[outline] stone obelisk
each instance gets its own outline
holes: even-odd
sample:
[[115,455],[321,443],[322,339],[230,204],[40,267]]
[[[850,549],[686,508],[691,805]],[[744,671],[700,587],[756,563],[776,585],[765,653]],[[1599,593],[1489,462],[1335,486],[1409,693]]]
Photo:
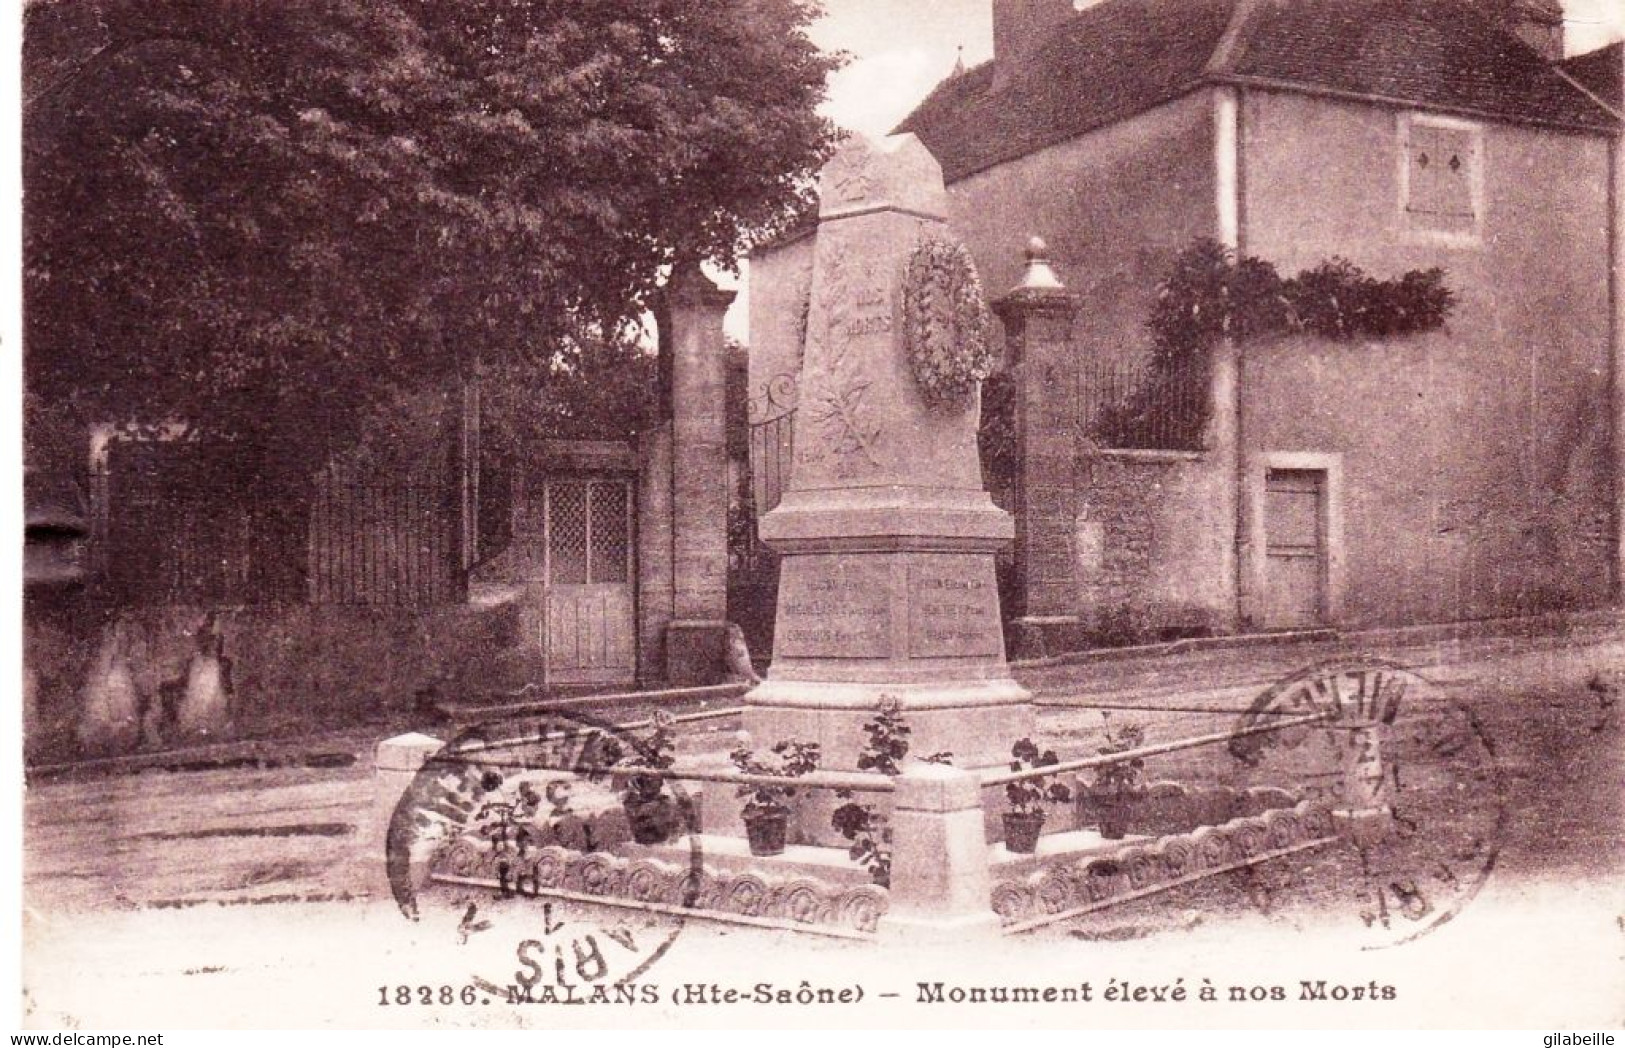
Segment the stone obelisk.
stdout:
[[1031,697],[1009,675],[1002,634],[993,554],[1013,539],[1012,519],[992,503],[982,483],[977,441],[980,397],[961,407],[929,406],[917,387],[904,342],[902,281],[909,258],[926,237],[946,238],[947,199],[939,164],[912,134],[877,141],[857,136],[848,139],[821,172],[819,222],[794,431],[794,456],[789,486],[780,504],[761,521],[761,536],[782,558],[772,665],[766,681],[747,696],[746,727],[759,747],[784,739],[819,741],[829,768],[852,769],[865,738],[861,728],[887,695],[902,705],[916,756],[949,750],[960,768],[1007,762],[1011,743],[1033,731]]

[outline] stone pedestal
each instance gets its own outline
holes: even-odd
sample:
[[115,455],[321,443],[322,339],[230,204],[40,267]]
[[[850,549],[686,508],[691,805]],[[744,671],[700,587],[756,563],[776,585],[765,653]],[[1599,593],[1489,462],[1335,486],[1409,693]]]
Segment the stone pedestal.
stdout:
[[672,687],[706,686],[720,683],[727,675],[728,623],[723,619],[711,620],[673,620],[667,624],[665,636],[666,666],[665,682]]
[[969,936],[994,936],[999,924],[989,904],[992,887],[979,779],[960,770],[927,764],[909,765],[898,779],[893,822],[894,844],[890,906],[878,930],[881,937],[918,942],[935,938],[960,943]]
[[1334,810],[1334,817],[1347,835],[1362,847],[1374,847],[1393,832],[1392,810],[1386,799],[1387,775],[1382,756],[1384,727],[1380,723],[1361,721],[1334,721],[1324,728],[1337,741],[1336,750],[1339,756],[1342,788],[1340,802]]
[[782,555],[773,661],[767,680],[747,697],[745,724],[759,748],[787,738],[821,743],[827,768],[852,769],[865,738],[860,727],[872,718],[882,697],[894,697],[904,710],[915,755],[950,750],[960,768],[1007,761],[1011,743],[1034,730],[1030,696],[1011,679],[1005,657],[992,555],[1013,538],[1013,524],[983,490],[977,444],[979,401],[957,407],[928,405],[918,390],[905,350],[901,283],[904,269],[917,246],[928,237],[945,238],[946,196],[938,164],[917,140],[905,134],[878,143],[857,136],[848,140],[822,172],[820,218],[794,436],[795,455],[788,492],[761,524],[761,537]]
[[[388,829],[396,807],[426,761],[440,751],[445,744],[442,740],[415,732],[386,739],[377,744],[374,757],[374,786],[373,809],[365,854],[369,864],[368,895],[375,900],[390,900],[393,894],[386,870],[386,852]],[[427,876],[436,841],[425,838],[411,854],[411,868],[414,885],[421,885]]]

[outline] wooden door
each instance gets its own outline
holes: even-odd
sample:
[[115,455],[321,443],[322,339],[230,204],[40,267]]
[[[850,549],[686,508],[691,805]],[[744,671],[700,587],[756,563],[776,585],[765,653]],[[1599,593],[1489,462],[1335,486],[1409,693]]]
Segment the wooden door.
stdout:
[[1318,470],[1270,470],[1266,477],[1265,512],[1266,595],[1265,626],[1269,628],[1297,628],[1315,626],[1324,623],[1326,566],[1325,545],[1325,472]]
[[634,607],[632,568],[632,508],[630,483],[616,479],[548,479],[544,491],[546,586],[545,643],[548,681],[563,684],[627,684],[635,678]]

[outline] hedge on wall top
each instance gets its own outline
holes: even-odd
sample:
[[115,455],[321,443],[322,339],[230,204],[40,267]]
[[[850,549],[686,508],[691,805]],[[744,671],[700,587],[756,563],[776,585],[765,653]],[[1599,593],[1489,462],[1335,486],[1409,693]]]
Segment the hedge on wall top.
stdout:
[[1105,406],[1091,422],[1089,438],[1108,447],[1202,450],[1211,413],[1211,350],[1223,338],[1242,343],[1278,335],[1306,334],[1341,342],[1415,335],[1443,328],[1457,301],[1441,268],[1412,270],[1392,279],[1376,279],[1348,260],[1336,257],[1286,278],[1267,260],[1238,253],[1211,239],[1200,239],[1182,251],[1158,287],[1148,324],[1153,338],[1152,367],[1129,395]]
[[1345,258],[1335,258],[1285,279],[1270,262],[1251,256],[1239,256],[1213,240],[1203,239],[1183,250],[1159,288],[1149,323],[1154,338],[1156,362],[1166,366],[1197,358],[1223,336],[1243,341],[1278,334],[1307,333],[1330,339],[1384,338],[1429,332],[1443,327],[1455,307],[1455,295],[1446,284],[1443,269],[1411,270],[1397,279],[1376,279]]
[[937,237],[923,240],[908,259],[903,282],[903,330],[906,354],[918,389],[929,407],[964,410],[973,402],[977,388],[993,371],[994,357],[989,338],[989,315],[971,256],[963,245]]

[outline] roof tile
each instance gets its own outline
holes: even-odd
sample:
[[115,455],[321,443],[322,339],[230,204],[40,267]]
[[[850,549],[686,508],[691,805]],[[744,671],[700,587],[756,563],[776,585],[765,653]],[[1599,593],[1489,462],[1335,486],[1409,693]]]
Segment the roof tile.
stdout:
[[[1487,21],[1470,0],[1107,0],[1076,15],[1004,77],[991,62],[944,80],[896,130],[916,133],[939,159],[949,182],[1111,124],[1173,99],[1206,81],[1236,81],[1384,99],[1411,105],[1525,122],[1607,131],[1619,127],[1614,117],[1557,73],[1533,50]],[[1241,20],[1231,48],[1219,49],[1233,15]]]
[[1448,0],[1268,0],[1252,19],[1230,70],[1235,75],[1513,120],[1607,130],[1616,124],[1607,113],[1560,76],[1537,52],[1488,21],[1470,4]]

